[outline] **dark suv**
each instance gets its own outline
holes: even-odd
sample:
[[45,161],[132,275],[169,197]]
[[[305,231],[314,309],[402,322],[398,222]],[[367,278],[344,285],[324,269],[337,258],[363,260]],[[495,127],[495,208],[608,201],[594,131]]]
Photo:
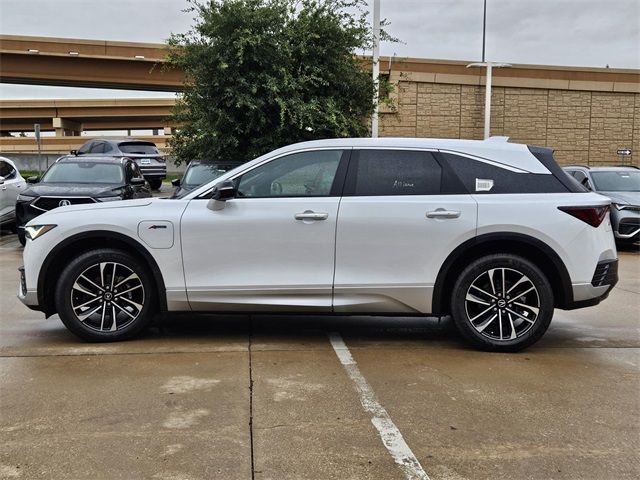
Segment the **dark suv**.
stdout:
[[616,241],[620,244],[640,242],[640,170],[636,167],[593,167],[576,165],[564,167],[564,170],[586,188],[601,194],[611,199],[612,203],[611,214],[611,221]]
[[28,187],[18,195],[16,205],[16,219],[19,239],[23,246],[25,242],[24,226],[27,222],[43,213],[61,206],[96,203],[138,198],[151,197],[150,191],[136,163],[130,159],[124,158],[64,156],[57,160],[41,177],[31,177],[27,178]]
[[97,139],[95,140],[89,140],[76,151],[70,152],[76,155],[90,155],[92,156],[101,155],[116,157],[127,157],[135,161],[140,168],[144,177],[149,183],[152,189],[156,190],[160,188],[162,180],[166,178],[166,162],[164,157],[158,150],[155,144],[152,142],[133,139]]

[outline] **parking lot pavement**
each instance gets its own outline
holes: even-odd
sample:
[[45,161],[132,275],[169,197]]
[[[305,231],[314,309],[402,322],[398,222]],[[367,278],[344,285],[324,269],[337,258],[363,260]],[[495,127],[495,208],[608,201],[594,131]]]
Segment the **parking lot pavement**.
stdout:
[[[22,306],[15,296],[21,251],[12,234],[0,238],[0,478],[139,479],[368,479],[421,478],[442,479],[546,478],[563,479],[619,479],[640,477],[640,317],[640,254],[620,253],[621,282],[605,303],[587,310],[557,312],[547,335],[535,346],[520,354],[488,354],[469,349],[457,338],[449,322],[416,318],[225,316],[179,316],[166,319],[141,339],[117,344],[83,344],[65,330],[57,316],[47,320]],[[329,336],[344,339],[345,348],[335,350]]]

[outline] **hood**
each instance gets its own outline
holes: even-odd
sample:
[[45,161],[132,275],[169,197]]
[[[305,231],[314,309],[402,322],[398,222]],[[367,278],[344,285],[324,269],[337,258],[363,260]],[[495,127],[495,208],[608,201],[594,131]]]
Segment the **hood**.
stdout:
[[616,192],[618,191],[610,192],[602,191],[597,193],[599,193],[610,198],[614,204],[615,203],[629,205],[640,205],[640,192]]
[[41,183],[39,184],[30,184],[28,188],[21,193],[28,196],[64,196],[68,197],[79,196],[87,196],[91,197],[104,196],[118,196],[124,186],[117,184],[93,184],[83,185],[79,184],[51,183]]

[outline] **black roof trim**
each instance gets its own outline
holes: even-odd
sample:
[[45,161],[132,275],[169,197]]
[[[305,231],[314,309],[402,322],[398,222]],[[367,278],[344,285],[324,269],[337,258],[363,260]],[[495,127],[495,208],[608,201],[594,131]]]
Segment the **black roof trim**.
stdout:
[[560,167],[553,157],[553,149],[550,148],[527,145],[527,147],[534,156],[557,178],[560,183],[566,187],[568,191],[576,193],[581,193],[585,191],[576,181],[571,179],[567,173]]

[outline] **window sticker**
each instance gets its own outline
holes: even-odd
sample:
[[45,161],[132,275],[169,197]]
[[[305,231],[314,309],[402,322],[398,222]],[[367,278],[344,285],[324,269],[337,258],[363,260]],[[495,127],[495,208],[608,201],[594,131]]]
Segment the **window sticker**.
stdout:
[[494,185],[494,181],[491,179],[484,179],[476,178],[476,192],[490,192]]

